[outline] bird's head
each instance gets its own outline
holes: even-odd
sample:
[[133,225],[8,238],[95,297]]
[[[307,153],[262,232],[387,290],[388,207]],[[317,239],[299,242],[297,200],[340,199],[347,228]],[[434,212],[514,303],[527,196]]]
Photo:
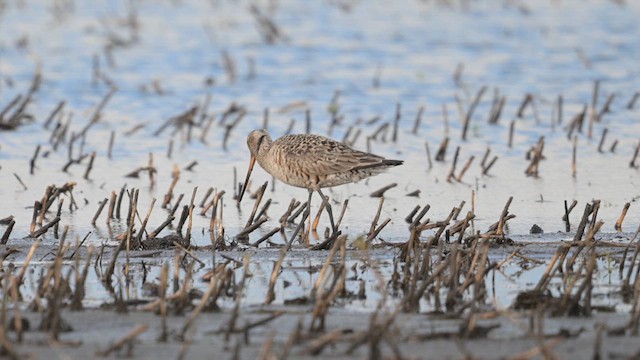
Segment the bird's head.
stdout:
[[269,134],[266,130],[262,129],[258,129],[252,131],[247,138],[247,145],[251,154],[249,167],[247,173],[246,178],[239,196],[238,199],[238,205],[242,199],[248,183],[252,171],[255,164],[256,158],[267,152],[271,144],[271,138]]
[[251,156],[255,158],[257,156],[265,150],[268,149],[268,146],[271,142],[271,138],[269,134],[266,130],[262,129],[258,129],[252,131],[247,138],[247,145],[251,154]]

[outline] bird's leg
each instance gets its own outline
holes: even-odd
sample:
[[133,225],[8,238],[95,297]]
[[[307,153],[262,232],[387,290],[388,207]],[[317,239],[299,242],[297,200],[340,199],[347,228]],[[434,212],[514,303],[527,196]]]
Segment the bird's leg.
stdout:
[[311,226],[311,201],[313,192],[312,190],[308,190],[308,199],[307,206],[305,212],[307,214],[308,224],[308,228],[306,229],[304,239],[307,246],[308,248],[309,244],[309,237]]
[[333,216],[332,209],[327,197],[326,198],[319,187],[317,191],[321,197],[322,200],[327,210],[327,212],[329,216],[331,227],[332,233],[332,237],[336,234],[337,230],[335,227],[334,219]]
[[295,242],[295,238],[302,229],[309,216],[310,212],[311,200],[312,192],[313,191],[309,190],[308,201],[305,210],[302,215],[302,219],[300,221],[293,234],[291,239],[289,241],[289,246],[294,240]]

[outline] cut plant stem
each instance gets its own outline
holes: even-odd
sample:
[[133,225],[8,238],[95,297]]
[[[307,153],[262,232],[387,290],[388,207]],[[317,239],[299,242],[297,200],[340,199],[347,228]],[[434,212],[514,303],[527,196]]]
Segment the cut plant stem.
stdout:
[[615,224],[615,230],[619,232],[623,231],[622,230],[622,223],[625,217],[630,206],[630,204],[628,201],[624,206],[622,212],[619,217]]

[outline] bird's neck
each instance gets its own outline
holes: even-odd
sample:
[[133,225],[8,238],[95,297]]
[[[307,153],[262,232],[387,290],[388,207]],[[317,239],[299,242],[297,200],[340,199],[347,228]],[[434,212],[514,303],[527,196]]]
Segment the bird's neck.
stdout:
[[268,172],[270,172],[270,163],[268,160],[270,149],[271,151],[272,142],[271,138],[267,135],[262,141],[256,153],[256,159],[260,166]]

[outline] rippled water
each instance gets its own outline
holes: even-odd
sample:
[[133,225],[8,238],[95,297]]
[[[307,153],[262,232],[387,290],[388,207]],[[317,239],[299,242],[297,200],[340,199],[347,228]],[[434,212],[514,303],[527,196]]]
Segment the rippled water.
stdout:
[[[394,181],[399,185],[386,193],[382,216],[393,220],[380,236],[387,240],[404,241],[408,233],[403,218],[417,205],[431,204],[430,219],[445,219],[451,208],[466,200],[465,210],[470,210],[472,194],[475,190],[476,229],[483,230],[497,220],[509,195],[515,197],[509,212],[518,216],[510,222],[510,234],[526,234],[535,222],[547,232],[563,231],[564,200],[580,201],[570,220],[576,225],[585,202],[600,198],[604,202],[598,216],[605,221],[604,231],[610,232],[625,202],[632,202],[623,230],[633,231],[640,211],[634,201],[638,197],[637,170],[628,167],[640,134],[638,110],[625,107],[636,91],[640,73],[637,67],[640,5],[632,1],[622,7],[607,1],[473,1],[447,6],[418,1],[349,3],[288,1],[261,3],[258,8],[273,19],[286,38],[266,45],[246,2],[148,2],[104,1],[74,3],[71,10],[54,11],[55,3],[8,1],[0,13],[0,106],[4,106],[17,94],[26,92],[35,70],[40,67],[44,81],[29,110],[36,120],[14,131],[0,132],[1,216],[15,215],[17,221],[12,238],[28,235],[33,202],[41,198],[47,185],[75,181],[80,211],[64,211],[61,225],[68,225],[81,237],[89,231],[97,231],[90,241],[100,242],[108,236],[103,213],[96,230],[89,223],[100,201],[124,186],[140,188],[140,212],[145,212],[154,197],[160,201],[170,184],[172,167],[198,161],[193,171],[183,171],[175,191],[189,197],[194,187],[198,186],[197,204],[209,186],[225,192],[224,223],[229,236],[236,234],[245,222],[253,203],[247,200],[239,214],[232,199],[234,167],[240,182],[249,161],[244,137],[252,129],[261,127],[264,108],[270,108],[269,129],[275,138],[283,134],[295,118],[294,132],[304,132],[304,107],[311,109],[313,133],[328,134],[332,97],[338,92],[339,114],[345,118],[329,135],[341,140],[351,125],[359,124],[362,134],[353,146],[366,150],[366,139],[384,122],[393,122],[397,103],[402,104],[398,141],[373,141],[370,149],[379,155],[406,160],[405,165],[370,180],[331,189],[330,194],[336,202],[351,199],[343,225],[352,238],[367,231],[379,202],[368,194]],[[105,108],[101,121],[89,130],[83,152],[98,152],[89,181],[82,179],[87,164],[72,166],[68,174],[60,171],[68,159],[66,144],[53,152],[43,122],[61,99],[73,113],[71,131],[80,131],[108,89],[103,80],[92,84],[93,58],[99,58],[100,69],[119,89]],[[203,102],[210,94],[209,114],[221,115],[232,101],[247,108],[248,114],[231,133],[227,152],[222,149],[224,126],[213,125],[204,143],[198,141],[201,129],[194,129],[194,139],[187,144],[185,132],[154,134],[167,119]],[[578,136],[577,178],[571,175],[571,146],[563,126],[590,101],[595,80],[600,80],[599,109],[610,94],[616,94],[610,112],[594,126],[592,140],[583,133]],[[278,183],[266,196],[274,200],[264,232],[274,227],[292,197],[303,200],[307,192]],[[467,141],[460,140],[461,124],[456,97],[466,109],[481,86],[489,87],[472,118]],[[525,177],[525,152],[544,136],[545,150],[539,178]],[[112,37],[127,42],[133,33],[126,25],[128,14],[135,14],[138,30],[135,42],[112,50],[113,66],[108,66],[104,48]],[[461,147],[457,172],[471,155],[476,159],[460,184],[446,182],[456,145]],[[509,126],[526,94],[534,94],[539,123],[529,107],[516,123],[513,149],[507,146]],[[150,152],[158,171],[157,183],[152,189],[145,174],[139,179],[124,178],[126,174],[147,163]],[[446,133],[451,138],[445,163],[436,163],[429,169],[424,146],[428,142],[432,156]],[[486,124],[495,90],[507,98],[499,125]],[[195,244],[208,244],[208,219],[197,216],[194,223]],[[499,158],[488,176],[483,176],[479,164],[487,145]],[[564,100],[563,123],[552,125],[553,103],[561,93]],[[616,153],[596,151],[603,128],[608,128],[605,150],[617,139]],[[236,79],[231,82],[225,71],[222,51],[227,53],[235,64]],[[29,160],[38,144],[44,146],[34,175],[29,175]],[[411,133],[418,107],[426,106],[418,136]],[[253,188],[272,178],[260,170],[254,173]],[[152,227],[164,220],[165,212],[156,207],[151,220]],[[106,155],[111,131],[116,133],[112,161]],[[443,104],[448,108],[448,132],[441,117]],[[453,80],[457,67],[462,66],[461,85]],[[24,191],[12,174],[18,174],[29,189]],[[298,101],[304,104],[287,112],[279,111]],[[169,140],[174,142],[172,159],[166,157]],[[154,81],[161,87],[162,95],[150,90]],[[145,126],[131,136],[125,133],[139,125]],[[365,123],[376,115],[381,119],[373,125]],[[419,198],[404,195],[421,189]]]

